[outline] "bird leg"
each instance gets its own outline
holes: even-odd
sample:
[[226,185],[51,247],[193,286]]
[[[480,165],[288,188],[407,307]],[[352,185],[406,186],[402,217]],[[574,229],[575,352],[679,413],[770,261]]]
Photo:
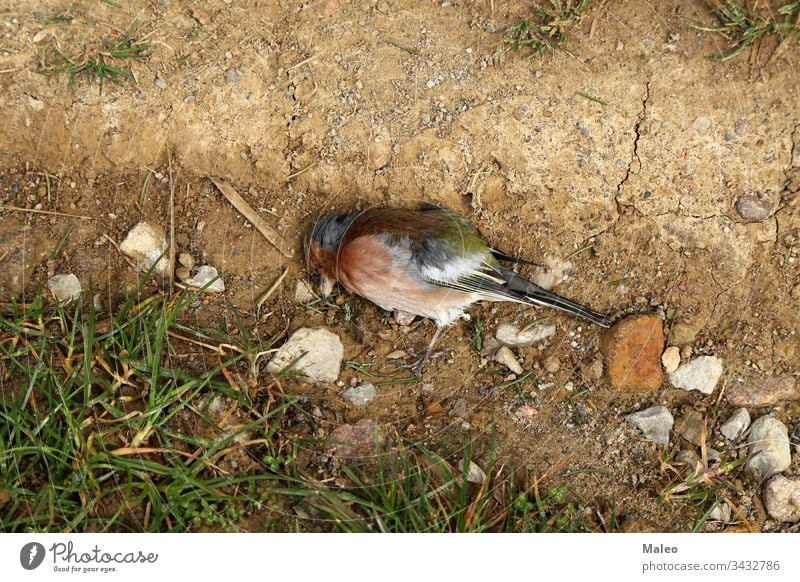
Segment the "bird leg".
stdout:
[[[443,329],[446,329],[442,326],[438,326],[429,344],[423,353],[411,364],[404,364],[399,367],[408,368],[418,377],[421,373],[423,368],[432,357],[450,353],[454,350],[451,348],[445,348],[436,352],[433,349]],[[412,351],[412,355],[415,355]]]

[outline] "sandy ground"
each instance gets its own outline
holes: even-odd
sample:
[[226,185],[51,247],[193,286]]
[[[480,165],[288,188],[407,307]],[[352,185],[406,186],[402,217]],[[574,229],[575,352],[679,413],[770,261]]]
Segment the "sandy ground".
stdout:
[[[102,2],[11,0],[0,11],[0,204],[89,216],[91,220],[0,210],[0,299],[32,291],[54,273],[74,272],[85,283],[92,279],[112,306],[137,278],[106,237],[119,241],[141,218],[168,227],[169,165],[174,169],[177,248],[223,271],[227,291],[200,316],[220,327],[233,323],[211,308],[222,300],[253,314],[257,298],[287,266],[290,276],[266,307],[273,315],[254,322],[265,333],[308,325],[330,325],[345,342],[345,358],[382,365],[391,350],[422,347],[434,329],[428,323],[401,329],[384,322],[377,308],[351,297],[352,318],[318,314],[294,303],[294,284],[304,274],[300,241],[313,220],[324,212],[384,204],[410,205],[426,199],[467,215],[494,246],[539,262],[560,262],[577,250],[556,290],[599,309],[630,310],[662,306],[667,332],[677,321],[689,325],[693,354],[713,354],[725,359],[724,385],[749,369],[766,376],[800,372],[797,320],[800,249],[800,69],[800,54],[788,49],[770,60],[773,44],[725,63],[708,59],[727,50],[723,39],[691,30],[685,20],[712,21],[701,0],[650,3],[643,0],[593,3],[563,50],[538,59],[503,52],[497,31],[531,13],[529,2],[372,0],[293,2],[218,0],[188,3],[132,2],[119,9]],[[489,391],[508,373],[472,349],[473,327],[465,322],[449,330],[441,344],[457,349],[450,359],[435,359],[420,384],[385,387],[370,406],[357,410],[339,398],[339,386],[298,386],[331,425],[368,417],[393,426],[410,439],[458,448],[470,442],[485,455],[493,423],[498,451],[540,473],[558,465],[561,481],[590,497],[614,500],[635,529],[686,530],[696,517],[696,507],[657,502],[670,476],[660,471],[658,449],[623,421],[623,413],[663,403],[676,415],[692,408],[708,417],[711,445],[725,448],[714,428],[733,410],[722,398],[675,390],[665,382],[655,393],[619,393],[588,372],[598,349],[600,330],[556,314],[557,334],[543,344],[518,350],[532,376],[521,388],[538,412],[530,420],[519,417],[517,390]],[[76,52],[126,29],[135,19],[138,35],[154,45],[148,59],[129,63],[136,84],[108,85],[103,94],[80,79],[70,91],[65,77],[38,75],[37,53],[53,39]],[[206,177],[226,178],[293,246],[296,258],[286,260],[230,206]],[[475,308],[488,336],[502,319],[524,324],[538,314],[509,304]],[[758,485],[743,477],[732,500],[757,527],[776,529],[752,503]],[[739,195],[758,193],[770,208],[766,219],[746,224],[733,207]],[[797,407],[779,405],[770,410],[793,430],[798,421]],[[45,24],[43,20],[64,13],[72,3],[73,22]],[[67,230],[72,229],[58,261],[47,259]],[[149,170],[155,171],[140,208],[137,198]],[[442,402],[442,413],[426,416],[424,409],[431,401]],[[559,360],[558,370],[543,369],[547,358]],[[687,445],[673,435],[673,452]],[[48,199],[44,173],[52,180]]]

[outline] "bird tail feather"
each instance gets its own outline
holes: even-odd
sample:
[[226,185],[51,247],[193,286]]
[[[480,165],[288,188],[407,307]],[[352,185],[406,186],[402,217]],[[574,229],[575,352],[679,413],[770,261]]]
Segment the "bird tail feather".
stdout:
[[552,292],[548,291],[529,281],[523,277],[511,271],[505,272],[509,292],[521,301],[536,306],[544,306],[556,309],[582,318],[605,328],[610,327],[611,323],[609,314],[602,313],[595,311],[590,308]]

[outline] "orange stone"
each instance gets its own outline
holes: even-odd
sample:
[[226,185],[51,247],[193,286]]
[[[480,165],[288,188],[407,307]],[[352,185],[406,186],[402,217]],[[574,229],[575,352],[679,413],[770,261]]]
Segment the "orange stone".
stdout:
[[661,357],[664,347],[663,321],[656,315],[638,315],[621,320],[608,330],[602,339],[600,349],[604,356],[606,365],[606,378],[614,389],[629,391],[655,391],[662,383],[664,376],[661,364]]

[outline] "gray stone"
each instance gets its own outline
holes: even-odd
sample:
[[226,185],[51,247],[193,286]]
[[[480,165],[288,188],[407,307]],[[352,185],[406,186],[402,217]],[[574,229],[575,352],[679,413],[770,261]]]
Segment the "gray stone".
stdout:
[[61,274],[55,275],[48,280],[47,287],[50,291],[58,303],[65,304],[79,299],[82,291],[80,282],[76,276],[71,274]]
[[774,519],[785,522],[795,522],[800,520],[800,476],[786,476],[779,474],[771,478],[764,487],[763,496],[766,509],[770,516]]
[[735,208],[744,223],[749,223],[760,222],[769,216],[772,209],[769,202],[753,194],[747,194],[739,197],[735,203]]
[[219,293],[224,292],[225,288],[224,282],[217,272],[216,268],[209,266],[200,266],[197,270],[196,274],[192,278],[185,281],[188,286],[197,288],[201,288],[207,285],[209,286],[204,289],[207,292]]
[[751,420],[749,413],[746,408],[740,408],[735,411],[725,423],[719,428],[722,435],[732,442],[736,442],[740,439],[744,432],[749,427]]
[[711,394],[714,390],[723,372],[723,360],[715,356],[701,356],[679,367],[676,371],[669,375],[670,382],[677,388],[687,390],[697,390],[704,394]]
[[495,333],[495,337],[502,343],[509,346],[521,346],[530,345],[540,341],[556,333],[556,326],[552,324],[548,325],[541,324],[532,326],[523,330],[512,324],[508,323],[501,323],[498,327]]
[[163,229],[145,222],[140,222],[131,229],[119,247],[124,254],[129,257],[140,271],[146,271],[155,265],[153,272],[165,277],[169,276],[171,272],[167,251],[168,245]]
[[458,465],[458,467],[462,474],[465,475],[467,482],[477,484],[482,484],[486,477],[485,472],[475,463],[471,460],[467,465],[466,459],[461,459]]
[[674,422],[674,418],[667,408],[663,406],[656,406],[625,416],[627,422],[638,428],[645,434],[647,438],[662,446],[666,447],[669,443],[669,434]]
[[788,468],[791,462],[790,444],[787,427],[776,418],[768,416],[762,416],[753,423],[748,439],[749,450],[745,470],[750,473],[759,475],[762,480]]
[[344,398],[356,406],[364,406],[366,405],[376,398],[376,390],[373,384],[369,382],[363,382],[357,386],[349,388],[341,393],[343,398]]
[[226,82],[230,84],[234,84],[239,83],[240,79],[241,79],[241,75],[239,71],[235,69],[229,69],[225,71],[225,78]]
[[313,382],[335,382],[339,375],[341,363],[344,353],[344,349],[340,339],[336,334],[324,328],[299,328],[278,351],[267,366],[267,370],[274,374],[283,370],[297,359],[293,369],[304,374]]

